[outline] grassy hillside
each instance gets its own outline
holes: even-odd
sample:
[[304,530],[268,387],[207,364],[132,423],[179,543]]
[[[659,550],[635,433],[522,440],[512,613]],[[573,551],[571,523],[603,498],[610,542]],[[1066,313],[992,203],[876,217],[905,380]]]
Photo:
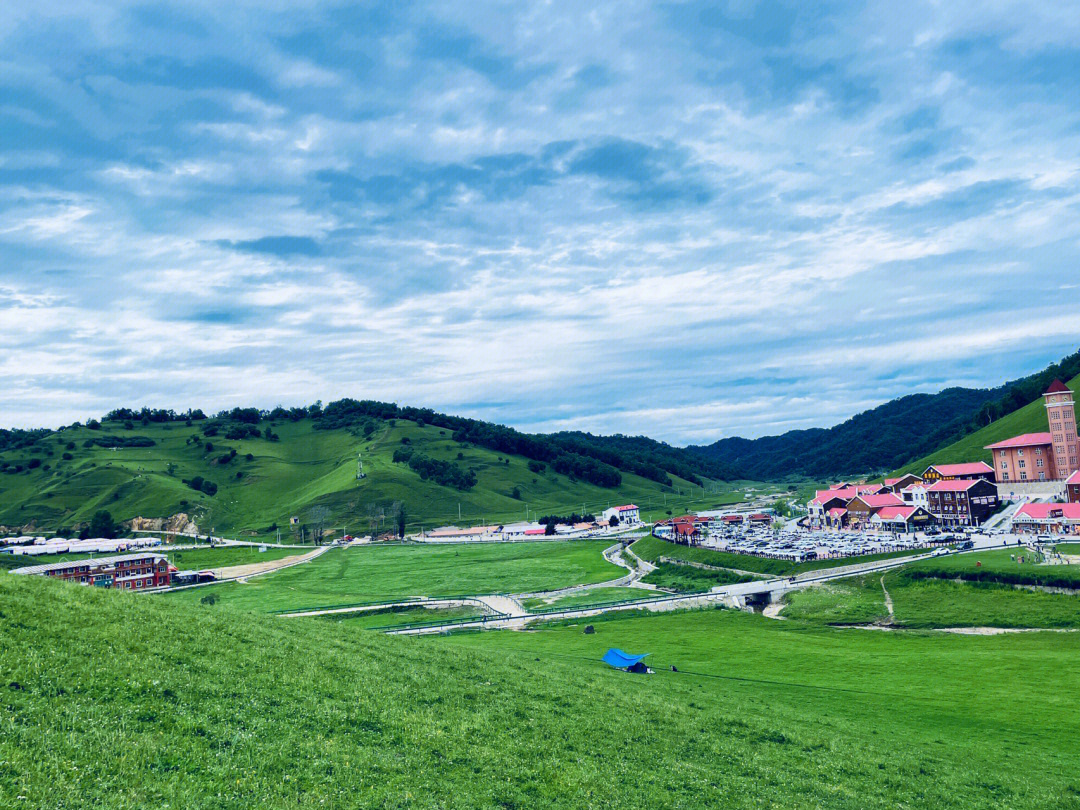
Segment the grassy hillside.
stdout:
[[[987,445],[1024,433],[1049,431],[1044,404],[1041,399],[1027,405],[952,444],[914,461],[897,470],[895,474],[910,472],[922,473],[931,463],[949,463],[973,461],[991,462],[991,453],[983,448]],[[1080,391],[1080,375],[1066,383],[1074,392]]]
[[[530,469],[528,459],[454,441],[449,430],[405,420],[375,420],[376,429],[369,435],[350,429],[316,430],[311,419],[272,422],[277,442],[263,438],[227,439],[221,435],[205,436],[203,423],[151,423],[126,429],[118,422],[105,422],[98,431],[82,426],[45,434],[31,446],[0,452],[0,502],[0,525],[21,526],[33,521],[51,531],[68,531],[104,508],[118,521],[136,517],[167,517],[183,511],[193,517],[203,531],[234,532],[254,530],[266,535],[272,523],[282,527],[286,539],[290,516],[309,524],[312,506],[322,505],[330,510],[329,524],[360,534],[370,530],[369,509],[401,502],[406,506],[410,531],[458,521],[460,507],[461,523],[508,522],[549,513],[601,510],[611,505],[632,501],[659,513],[738,500],[742,493],[731,485],[710,485],[705,492],[676,477],[671,487],[625,472],[618,487],[596,486],[544,468],[540,473]],[[477,484],[465,491],[424,479],[408,465],[391,460],[405,440],[417,452],[476,472]],[[153,446],[85,447],[86,441],[151,441]],[[213,482],[218,490],[211,496],[183,483],[198,476]],[[367,478],[355,478],[357,454],[362,454]]]
[[[0,675],[4,696],[0,750],[0,807],[131,808],[332,808],[361,807],[521,808],[762,807],[894,808],[1072,807],[1080,790],[1074,767],[1080,728],[1075,709],[1075,665],[1080,638],[1066,633],[977,638],[839,631],[718,610],[597,621],[595,636],[575,627],[428,638],[388,638],[363,629],[365,622],[277,619],[0,573]],[[597,659],[609,645],[651,654],[655,676],[632,676],[611,670]]]

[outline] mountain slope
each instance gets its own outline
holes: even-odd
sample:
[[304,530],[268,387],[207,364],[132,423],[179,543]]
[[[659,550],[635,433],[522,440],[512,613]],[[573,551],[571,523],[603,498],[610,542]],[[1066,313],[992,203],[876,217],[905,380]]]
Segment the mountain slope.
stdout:
[[[663,504],[667,498],[695,487],[677,476],[663,475],[670,485],[627,472],[619,473],[617,486],[603,486],[555,470],[551,465],[455,439],[453,430],[405,419],[366,419],[363,424],[336,428],[307,417],[260,419],[254,424],[225,419],[155,422],[116,420],[10,438],[6,449],[0,448],[0,525],[23,526],[35,520],[40,527],[66,535],[103,508],[119,521],[135,517],[166,517],[181,512],[191,515],[203,531],[266,531],[275,522],[286,533],[292,515],[313,524],[312,507],[324,506],[330,511],[323,523],[363,534],[369,530],[369,511],[403,502],[410,530],[458,521],[459,509],[462,523],[507,522],[545,514],[585,510],[596,512],[616,503]],[[425,480],[407,461],[395,461],[405,450],[435,466],[463,476],[473,473],[476,483],[464,489],[439,483],[439,469]],[[356,480],[357,455],[362,454],[366,478]],[[199,478],[213,483],[194,490]]]
[[[947,389],[937,394],[917,394],[906,396],[860,414],[833,428],[801,430],[759,439],[730,438],[696,449],[707,457],[741,468],[747,477],[766,480],[789,476],[826,477],[885,469],[902,463],[916,453],[928,452],[958,435],[983,406],[999,398],[1006,390],[1002,389]],[[928,433],[927,425],[939,425]]]
[[857,415],[833,428],[804,430],[751,440],[740,438],[723,439],[705,447],[690,448],[720,463],[738,468],[746,477],[763,480],[774,480],[787,476],[804,476],[823,478],[876,472],[901,466],[961,440],[994,421],[1011,414],[1033,402],[1041,402],[1041,394],[1054,378],[1069,379],[1080,373],[1080,351],[1038,372],[992,389],[949,388],[936,394],[915,394],[897,399]]
[[[977,431],[947,446],[919,458],[902,466],[899,471],[922,473],[930,464],[975,461],[992,462],[991,453],[983,448],[987,445],[1025,433],[1048,431],[1046,411],[1041,398]],[[1066,383],[1075,393],[1080,393],[1080,374]]]

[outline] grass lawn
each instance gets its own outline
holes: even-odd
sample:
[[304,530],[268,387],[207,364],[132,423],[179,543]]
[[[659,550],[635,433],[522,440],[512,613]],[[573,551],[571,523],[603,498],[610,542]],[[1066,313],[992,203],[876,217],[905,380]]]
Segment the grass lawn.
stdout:
[[353,613],[331,614],[324,616],[289,620],[293,621],[329,621],[357,628],[369,629],[401,624],[434,622],[446,620],[456,620],[474,618],[484,615],[486,611],[481,607],[471,606],[448,608],[403,607]]
[[714,586],[753,581],[762,577],[754,575],[742,575],[726,570],[722,571],[703,569],[692,566],[667,563],[660,563],[656,569],[645,576],[642,581],[648,584],[652,584],[664,589],[681,593],[707,592]]
[[1080,555],[1080,543],[1060,543],[1055,546],[1055,550],[1059,553],[1067,555]]
[[[983,582],[961,582],[936,578],[917,579],[907,569],[885,573],[884,583],[892,599],[894,608],[893,626],[910,628],[940,628],[981,626],[1011,628],[1080,628],[1080,595],[1050,593],[1015,588],[1009,585]],[[880,573],[830,583],[786,594],[783,617],[830,624],[858,624],[875,622],[887,618]]]
[[791,592],[784,597],[785,605],[782,614],[785,618],[800,619],[828,624],[870,624],[884,619],[888,616],[881,584],[881,574],[855,578],[831,581],[820,585]]
[[169,594],[161,598],[179,602],[197,602],[203,596],[216,592],[221,604],[247,610],[267,611],[325,607],[415,596],[454,596],[509,592],[531,592],[616,579],[626,571],[604,560],[602,552],[609,544],[607,540],[451,545],[422,545],[366,546],[335,549],[308,563],[249,580],[247,584],[231,583]]
[[982,626],[1013,628],[1061,628],[1080,627],[1080,596],[1033,591],[989,583],[934,580],[911,580],[894,575],[886,575],[885,583],[893,600],[896,624],[914,628]]
[[315,547],[290,549],[280,548],[267,548],[265,552],[260,553],[258,547],[244,546],[227,546],[212,548],[204,548],[163,552],[179,570],[206,569],[240,565],[278,560],[286,557],[303,555],[312,551]]
[[657,597],[664,595],[648,589],[627,587],[599,587],[580,592],[557,597],[533,597],[523,600],[522,604],[529,610],[541,610],[551,608],[566,608],[611,602],[627,602]]
[[906,569],[910,577],[931,577],[947,579],[958,578],[975,581],[1038,585],[1072,588],[1080,588],[1080,566],[1041,564],[1041,557],[1024,548],[1017,548],[943,556],[916,562]]
[[[1075,808],[1080,792],[1076,666],[1080,633],[976,637],[841,631],[717,610],[611,618],[586,637],[580,626],[416,638],[386,637],[343,622],[258,616],[202,605],[0,574],[0,667],[5,701],[0,738],[0,806],[87,808],[345,808],[360,807],[483,808],[801,807],[810,808]],[[634,676],[611,670],[598,659],[609,646],[649,653],[654,676]]]
[[[1080,635],[1052,634],[989,637],[861,632],[816,628],[797,622],[778,622],[733,611],[710,610],[631,617],[611,613],[604,622],[593,619],[596,635],[583,635],[580,623],[552,626],[527,634],[500,631],[427,640],[432,647],[495,651],[525,665],[539,657],[544,667],[573,665],[585,676],[605,667],[598,659],[609,646],[644,654],[657,674],[646,677],[609,672],[630,694],[649,693],[669,706],[673,717],[689,712],[700,731],[690,739],[679,741],[673,723],[651,732],[642,727],[643,746],[657,752],[674,740],[689,759],[736,741],[732,762],[716,766],[696,782],[703,791],[690,806],[842,807],[847,806],[975,807],[1075,805],[1077,782],[1068,764],[1080,751],[1080,745],[1057,722],[1080,727],[1073,694],[1054,694],[1044,701],[1045,688],[1075,688],[1071,657],[1080,651]],[[710,802],[714,790],[726,791],[762,765],[771,771],[742,798]],[[817,762],[832,775],[808,772]],[[716,709],[722,719],[706,719]],[[1066,769],[1048,777],[1052,767]]]
[[647,536],[634,543],[632,549],[640,558],[655,563],[661,556],[722,567],[774,576],[789,576],[803,572],[926,553],[922,550],[911,550],[871,555],[797,563],[719,551],[704,548],[683,546],[652,536]]

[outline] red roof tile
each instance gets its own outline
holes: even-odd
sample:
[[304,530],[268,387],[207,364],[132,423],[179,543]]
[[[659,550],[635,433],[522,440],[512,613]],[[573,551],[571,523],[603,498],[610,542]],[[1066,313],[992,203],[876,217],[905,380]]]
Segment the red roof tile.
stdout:
[[993,468],[984,462],[974,462],[950,464],[941,464],[931,465],[932,468],[936,470],[944,476],[953,476],[977,474],[993,472]]
[[916,510],[916,506],[890,506],[881,509],[876,516],[883,520],[891,520],[900,518],[906,521]]
[[1063,518],[1074,520],[1080,520],[1080,503],[1025,503],[1017,510],[1014,520],[1024,517],[1040,520],[1050,519],[1050,513],[1059,509]]
[[1071,390],[1059,379],[1055,379],[1046,391],[1045,394],[1060,393],[1071,393]]
[[1052,445],[1052,434],[1048,432],[1038,432],[1019,435],[984,447],[989,450],[1023,447],[1042,445]]
[[1070,475],[1066,481],[1067,484],[1080,484],[1080,470],[1077,470]]
[[904,506],[903,500],[895,495],[891,494],[875,494],[873,495],[865,495],[859,496],[859,500],[863,502],[871,508],[881,508],[891,506]]

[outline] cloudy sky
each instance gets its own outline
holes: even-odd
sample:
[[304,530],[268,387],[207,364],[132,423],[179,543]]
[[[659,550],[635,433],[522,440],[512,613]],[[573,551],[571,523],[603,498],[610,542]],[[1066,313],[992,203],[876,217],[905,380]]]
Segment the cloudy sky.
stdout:
[[956,384],[990,385],[1034,370],[1080,347],[1080,14],[1073,3],[704,3],[468,2],[455,3],[214,2],[142,5],[110,0],[13,0],[0,6],[0,413],[5,426],[59,425],[122,405],[170,407],[299,404],[350,396],[415,404],[538,430],[576,428],[694,442],[834,423],[897,395]]

